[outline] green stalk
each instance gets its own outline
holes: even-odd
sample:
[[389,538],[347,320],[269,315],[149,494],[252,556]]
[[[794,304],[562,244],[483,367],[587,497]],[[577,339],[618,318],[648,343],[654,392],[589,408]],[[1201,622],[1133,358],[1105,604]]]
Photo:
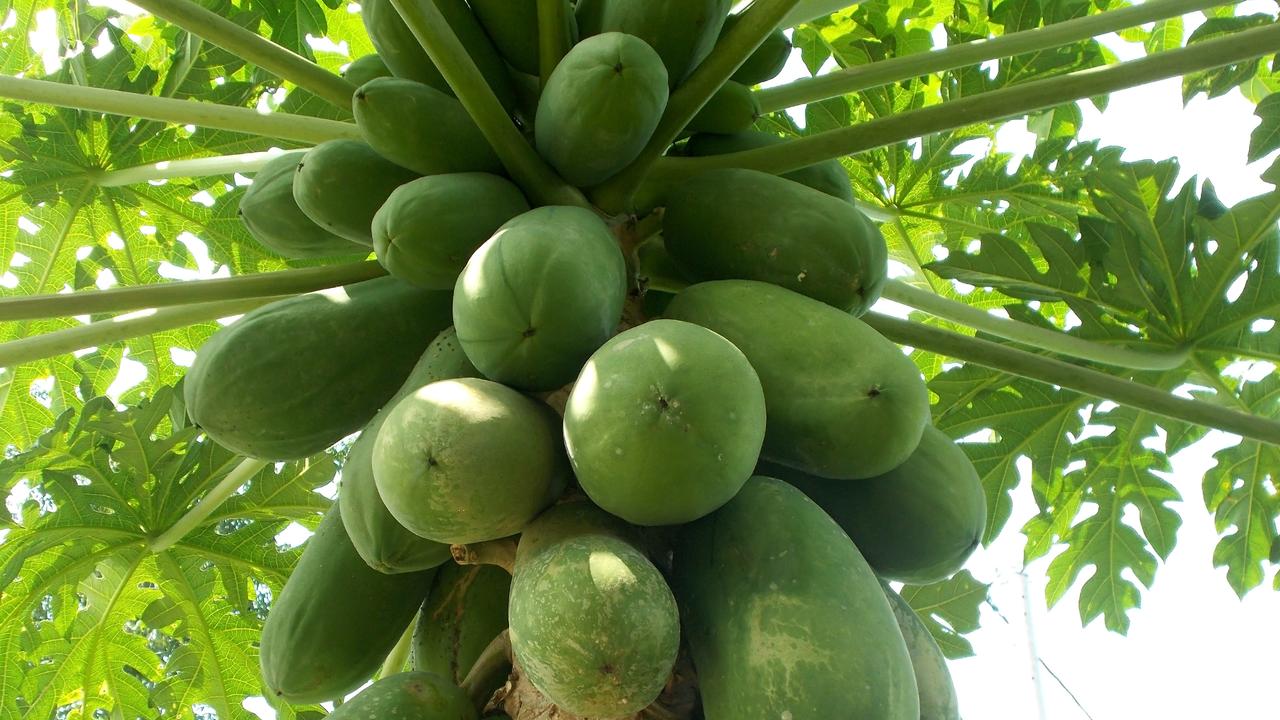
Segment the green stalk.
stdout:
[[883,298],[923,311],[934,316],[1009,340],[1050,352],[1092,362],[1137,370],[1166,371],[1181,367],[1191,355],[1189,349],[1152,352],[1101,344],[1063,333],[996,316],[978,308],[949,299],[898,280],[888,280],[882,293]]
[[277,112],[265,115],[252,109],[219,104],[177,99],[8,76],[0,76],[0,97],[95,112],[142,118],[176,124],[219,129],[310,144],[316,144],[335,139],[363,139],[358,128],[351,123]]
[[502,538],[493,540],[470,544],[456,544],[451,546],[451,554],[455,562],[460,565],[494,565],[505,569],[509,574],[513,572],[517,546],[516,542],[511,538]]
[[713,50],[672,94],[657,128],[639,156],[618,174],[598,187],[591,195],[595,204],[607,212],[616,214],[630,210],[632,197],[651,169],[681,132],[714,94],[741,66],[777,26],[780,20],[797,4],[798,0],[756,0],[741,14],[740,19],[716,45]]
[[276,155],[270,151],[159,162],[102,172],[95,177],[95,184],[99,187],[116,187],[174,178],[195,178],[237,173],[254,173]]
[[399,640],[387,656],[377,676],[379,679],[401,673],[404,669],[409,658],[412,646],[412,638],[416,622],[416,615],[414,620],[410,622]]
[[528,143],[487,84],[481,72],[434,3],[409,0],[390,0],[486,138],[511,176],[537,205],[572,205],[589,208],[588,203],[579,191],[566,183],[537,153]]
[[539,32],[539,61],[540,83],[544,88],[551,73],[567,53],[572,45],[570,34],[570,11],[567,0],[537,0],[537,8]]
[[1150,0],[1142,4],[1104,12],[1033,29],[966,43],[925,53],[920,53],[838,70],[821,76],[801,79],[788,84],[757,90],[755,94],[763,113],[770,113],[909,79],[993,60],[1050,49],[1130,27],[1166,19],[1224,4],[1236,4],[1241,0]]
[[101,346],[155,333],[241,314],[282,298],[278,296],[196,304],[163,309],[142,317],[107,320],[8,342],[0,343],[0,367],[12,368],[25,363],[66,354],[87,348]]
[[1102,68],[1095,68],[962,98],[937,105],[893,115],[759,149],[714,156],[691,158],[662,158],[658,164],[659,176],[650,180],[669,182],[712,169],[738,167],[780,174],[830,159],[862,152],[922,136],[1021,115],[1038,110],[1191,73],[1255,59],[1280,50],[1280,24],[1272,24],[1174,50]]
[[266,461],[250,458],[246,458],[169,528],[151,540],[147,548],[153,553],[159,553],[170,548],[206,520],[217,508],[234,494],[238,489],[255,476],[270,463]]
[[861,318],[873,328],[892,341],[1040,382],[1051,384],[1176,420],[1214,428],[1271,444],[1280,445],[1280,422],[1229,409],[1212,403],[1179,397],[1168,392],[1119,377],[993,342],[873,312]]
[[289,81],[340,108],[350,111],[355,87],[350,82],[303,57],[189,0],[138,0],[133,4],[262,68],[282,79]]
[[306,293],[375,278],[387,273],[376,261],[355,263],[234,276],[227,278],[171,282],[167,283],[35,296],[19,296],[0,298],[0,321],[7,321],[101,314],[197,304],[218,301],[240,300]]
[[838,11],[857,4],[860,0],[801,0],[792,11],[787,14],[778,25],[778,27],[787,28],[810,22],[817,19],[826,17]]
[[484,695],[484,691],[509,674],[512,667],[512,649],[508,630],[502,630],[482,651],[464,678],[460,686],[470,699],[478,712],[484,712],[490,698]]

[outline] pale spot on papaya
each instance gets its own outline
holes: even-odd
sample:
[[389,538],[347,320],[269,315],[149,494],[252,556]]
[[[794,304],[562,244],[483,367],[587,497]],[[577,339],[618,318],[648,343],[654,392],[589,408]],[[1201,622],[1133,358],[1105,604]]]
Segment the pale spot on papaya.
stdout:
[[588,565],[593,583],[597,588],[603,591],[618,591],[637,584],[637,579],[632,571],[616,553],[605,551],[593,551],[588,559]]

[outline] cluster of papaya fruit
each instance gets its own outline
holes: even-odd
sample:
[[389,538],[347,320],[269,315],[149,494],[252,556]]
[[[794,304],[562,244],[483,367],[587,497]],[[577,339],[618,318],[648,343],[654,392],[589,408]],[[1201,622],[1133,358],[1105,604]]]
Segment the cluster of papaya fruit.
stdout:
[[[279,301],[247,314],[201,346],[183,385],[188,413],[213,440],[249,457],[279,462],[311,456],[360,431],[346,453],[338,495],[269,613],[261,641],[263,687],[273,700],[306,704],[338,699],[372,678],[416,614],[412,672],[389,674],[337,709],[333,718],[465,719],[503,711],[524,717],[513,681],[566,717],[664,717],[903,720],[958,718],[955,695],[941,654],[921,622],[887,582],[931,583],[957,572],[980,541],[987,509],[977,474],[961,449],[929,423],[929,397],[920,373],[904,352],[858,319],[877,299],[887,273],[887,245],[877,228],[855,207],[846,172],[832,160],[779,177],[744,169],[709,170],[663,190],[654,236],[618,240],[636,225],[581,206],[532,207],[389,0],[364,0],[362,15],[379,54],[353,62],[354,113],[366,142],[342,140],[279,156],[260,171],[240,204],[244,222],[263,246],[295,259],[375,254],[390,276]],[[434,4],[541,156],[575,187],[594,187],[625,168],[650,140],[670,96],[735,20],[728,0],[578,0],[566,33],[576,41],[538,88],[538,4],[531,0],[418,0]],[[707,156],[770,145],[781,139],[749,129],[756,118],[749,87],[777,75],[792,48],[778,30],[711,100],[669,152]],[[640,265],[667,267],[683,288],[645,289]],[[671,699],[690,684],[694,701]]]

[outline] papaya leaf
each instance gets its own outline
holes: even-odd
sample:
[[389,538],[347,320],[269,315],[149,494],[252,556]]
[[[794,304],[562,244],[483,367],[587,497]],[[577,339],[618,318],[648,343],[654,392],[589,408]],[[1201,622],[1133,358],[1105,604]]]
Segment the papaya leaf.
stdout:
[[928,585],[905,585],[899,593],[917,613],[937,642],[945,657],[952,660],[974,655],[972,645],[964,636],[978,629],[980,607],[987,600],[990,586],[977,580],[969,571],[965,570],[946,580]]

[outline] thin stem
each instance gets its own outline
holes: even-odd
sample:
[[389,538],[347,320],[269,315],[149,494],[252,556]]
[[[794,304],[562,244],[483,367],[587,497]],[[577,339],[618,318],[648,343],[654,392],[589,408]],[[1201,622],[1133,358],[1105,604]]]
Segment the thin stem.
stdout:
[[801,0],[782,20],[777,27],[787,28],[810,22],[817,19],[826,17],[835,12],[857,4],[858,0]]
[[802,79],[783,85],[757,90],[755,94],[763,113],[769,113],[931,74],[988,61],[1049,49],[1138,25],[1157,21],[1224,4],[1236,4],[1241,0],[1149,0],[1144,3],[992,38],[972,41],[929,52],[914,54],[842,69],[820,76]]
[[197,280],[46,295],[0,298],[0,321],[48,318],[121,312],[221,301],[239,300],[306,293],[375,278],[387,274],[377,261],[355,263],[243,275],[205,280]]
[[1280,422],[1229,409],[1212,403],[1185,398],[1120,377],[984,340],[888,316],[872,311],[861,318],[884,336],[897,343],[936,353],[1033,380],[1058,386],[1176,420],[1219,429],[1263,442],[1280,445]]
[[188,0],[136,0],[133,4],[260,67],[277,76],[311,92],[339,108],[350,110],[355,87],[350,82],[286,48]]
[[416,621],[416,616],[415,620],[410,622],[399,640],[387,656],[378,674],[378,679],[401,673],[404,669],[409,658],[412,647],[412,638]]
[[264,114],[249,108],[178,99],[9,76],[0,76],[0,97],[89,111],[225,130],[310,144],[316,144],[335,139],[362,139],[359,129],[351,123],[277,112]]
[[544,88],[551,73],[567,53],[571,46],[569,9],[567,0],[537,0],[537,11],[539,30],[539,65],[540,83]]
[[143,316],[102,321],[8,342],[0,343],[0,367],[12,368],[25,363],[160,332],[241,314],[282,298],[268,297],[205,303],[162,309]]
[[514,180],[536,204],[590,206],[582,194],[559,177],[528,143],[505,110],[471,57],[434,3],[409,0],[390,0],[484,135]]
[[1100,344],[1063,333],[996,316],[978,308],[949,299],[898,280],[889,280],[885,286],[881,297],[950,321],[1009,340],[1055,353],[1102,364],[1139,370],[1161,371],[1174,369],[1184,364],[1190,355],[1189,349],[1151,352]]
[[175,522],[172,526],[150,541],[148,548],[152,553],[159,553],[173,546],[203,522],[241,487],[255,476],[268,465],[268,461],[246,458],[228,473],[226,477],[207,493],[185,514]]
[[502,538],[494,540],[465,545],[457,544],[451,546],[451,554],[455,562],[461,565],[493,565],[503,568],[509,573],[513,573],[517,544],[513,538]]
[[866,151],[918,137],[1010,117],[1191,73],[1255,59],[1280,49],[1280,24],[1271,24],[1186,47],[1102,68],[1095,68],[966,97],[936,105],[864,122],[847,128],[828,131],[763,148],[714,156],[662,158],[658,165],[664,183],[716,168],[739,167],[780,174],[827,160]]
[[611,214],[630,210],[633,195],[653,166],[718,89],[723,86],[777,26],[780,20],[797,4],[798,0],[756,0],[741,14],[740,18],[716,45],[712,52],[672,94],[658,126],[642,152],[631,164],[592,193],[592,198],[598,206]]
[[237,173],[254,173],[278,153],[264,152],[249,153],[160,162],[103,172],[94,178],[98,187],[116,187],[174,178],[195,178]]
[[466,692],[478,713],[483,713],[490,699],[485,693],[509,674],[512,667],[512,649],[508,630],[503,629],[482,651],[460,684],[461,689]]

